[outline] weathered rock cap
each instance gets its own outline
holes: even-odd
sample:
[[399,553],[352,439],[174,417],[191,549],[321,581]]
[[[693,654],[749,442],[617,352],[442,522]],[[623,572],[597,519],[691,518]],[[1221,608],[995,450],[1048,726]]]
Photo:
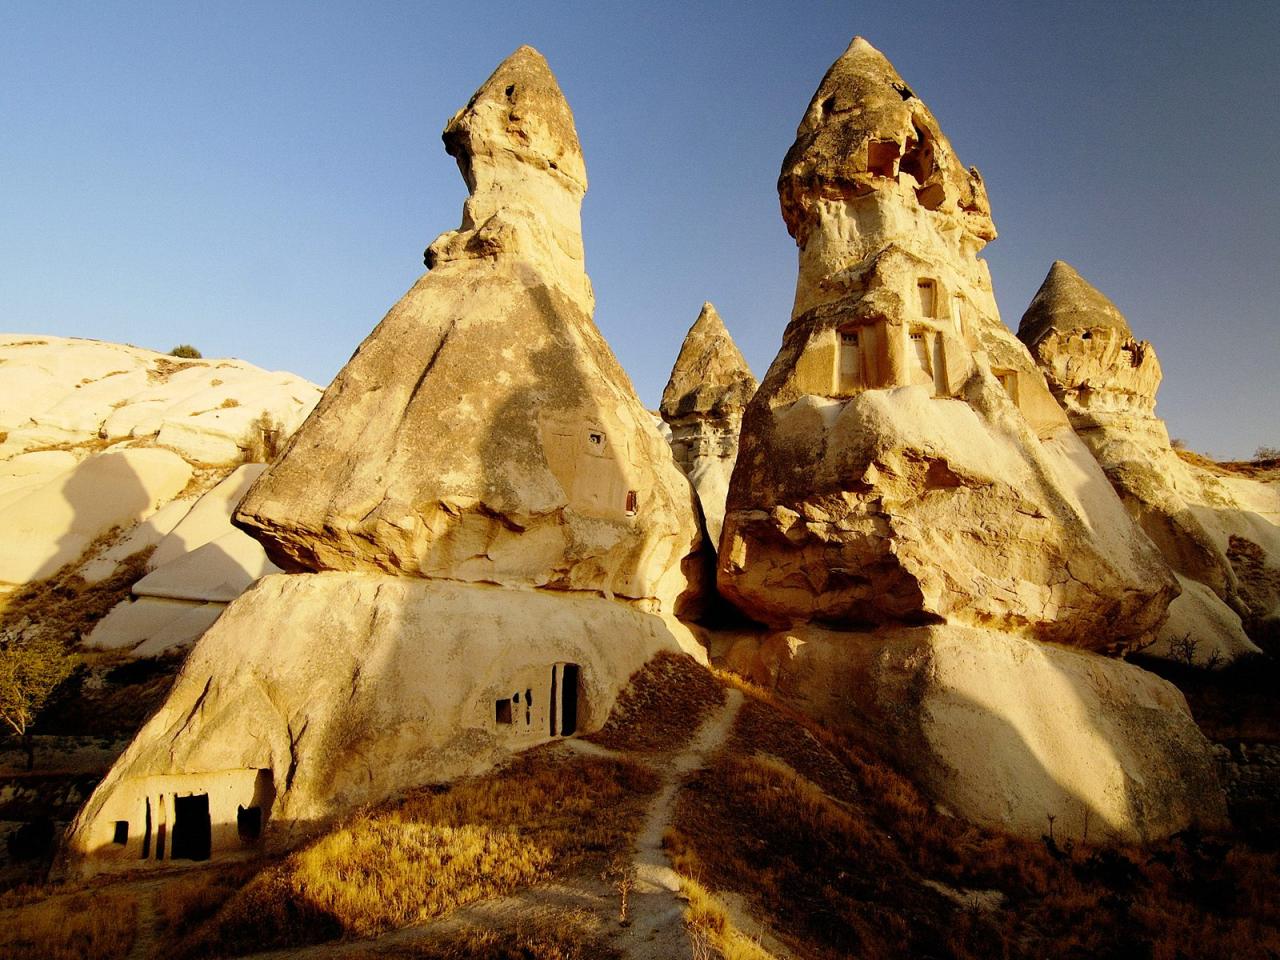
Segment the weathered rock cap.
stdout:
[[947,209],[968,214],[967,229],[985,241],[996,237],[983,180],[975,168],[964,169],[927,106],[910,89],[885,56],[862,37],[855,37],[843,55],[828,69],[797,130],[795,142],[784,159],[778,185],[783,217],[792,236],[803,246],[817,200],[865,196],[889,184],[911,181],[920,205],[930,210]]
[[712,303],[704,302],[698,317],[686,336],[662,396],[660,413],[668,421],[690,415],[726,416],[735,411],[741,412],[754,394],[758,384],[747,363]]
[[1052,265],[1046,277],[1021,319],[1017,333],[1018,338],[1029,347],[1033,347],[1052,331],[1068,333],[1080,330],[1101,328],[1117,330],[1124,338],[1132,338],[1133,334],[1124,316],[1110,299],[1087,281],[1069,263],[1057,259]]
[[448,122],[442,135],[447,152],[456,159],[467,185],[474,192],[477,188],[473,166],[474,157],[507,155],[555,175],[580,196],[588,189],[585,166],[572,112],[545,58],[533,47],[524,44],[503,61],[460,111]]

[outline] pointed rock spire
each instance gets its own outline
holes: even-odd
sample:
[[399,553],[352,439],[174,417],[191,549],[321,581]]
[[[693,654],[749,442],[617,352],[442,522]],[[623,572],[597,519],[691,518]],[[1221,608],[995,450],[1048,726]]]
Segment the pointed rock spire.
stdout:
[[1124,338],[1132,338],[1133,334],[1124,316],[1111,300],[1087,281],[1070,264],[1057,259],[1020,320],[1017,336],[1031,349],[1053,329],[1064,334],[1092,328],[1116,329]]
[[341,371],[289,446],[246,496],[235,518],[284,569],[360,571],[584,591],[631,599],[668,611],[690,588],[682,566],[700,540],[693,498],[649,414],[593,322],[589,281],[583,267],[578,209],[586,181],[571,113],[541,55],[526,46],[508,58],[446,127],[445,139],[471,189],[460,230],[443,235],[431,248],[432,269],[396,304]]
[[[1063,260],[1055,262],[1021,319],[1018,334],[1037,362],[1052,393],[1064,409],[1077,432],[1089,442],[1087,432],[1104,421],[1151,417],[1162,373],[1155,351],[1148,342],[1136,340],[1125,318],[1112,301]],[[1107,394],[1108,402],[1100,405],[1095,398]]]
[[[522,46],[505,60],[459,112],[448,122],[442,136],[447,152],[455,158],[469,191],[460,228],[439,236],[426,251],[425,262],[430,269],[452,261],[499,257],[540,260],[567,274],[582,271],[584,256],[581,232],[580,204],[587,188],[585,168],[571,110],[543,56],[531,47]],[[585,303],[592,301],[590,286],[583,277],[568,287]]]
[[[1133,523],[1066,420],[1028,351],[1001,322],[980,247],[994,234],[980,177],[960,164],[934,118],[883,56],[858,38],[825,75],[805,114],[778,181],[783,214],[800,248],[795,304],[778,353],[745,413],[717,557],[719,591],[756,620],[782,627],[807,620],[845,626],[942,620],[1031,633],[1039,638],[1106,648],[1147,637],[1157,627],[1178,587],[1163,560]],[[1079,498],[1082,470],[1103,496]]]
[[876,190],[899,187],[925,209],[964,214],[966,229],[980,244],[996,237],[983,182],[976,170],[964,169],[928,108],[915,94],[881,52],[861,37],[855,37],[843,55],[828,70],[812,99],[797,130],[796,140],[783,161],[779,184],[782,212],[790,232],[802,247],[813,224],[815,206],[821,200],[843,195],[861,196]]
[[742,412],[756,389],[757,382],[741,352],[733,340],[713,304],[705,301],[698,317],[686,336],[663,394],[660,409],[663,418],[668,421],[691,414],[726,415],[731,411]]
[[663,395],[660,414],[670,428],[673,455],[692,483],[701,506],[707,536],[713,548],[719,543],[729,482],[735,464],[743,412],[757,388],[757,382],[745,360],[712,303],[704,302],[701,312],[687,334]]

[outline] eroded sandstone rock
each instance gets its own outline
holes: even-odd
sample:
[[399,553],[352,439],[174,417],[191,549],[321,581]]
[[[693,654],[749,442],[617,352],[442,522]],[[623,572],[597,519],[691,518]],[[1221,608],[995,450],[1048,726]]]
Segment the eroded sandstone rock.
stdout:
[[[1259,649],[1243,633],[1241,614],[1253,624],[1274,615],[1280,599],[1280,528],[1241,502],[1227,484],[1207,470],[1197,471],[1173,450],[1165,424],[1154,413],[1156,394],[1163,374],[1152,344],[1136,339],[1123,315],[1114,304],[1063,261],[1056,261],[1023,317],[1018,332],[1043,370],[1049,386],[1126,506],[1183,581],[1184,593],[1171,607],[1171,617],[1147,652],[1189,662],[1223,665]],[[1263,561],[1258,569],[1231,559],[1231,537],[1253,545]],[[1244,488],[1255,486],[1265,495],[1265,485],[1241,478]]]
[[592,321],[593,299],[583,263],[579,208],[587,181],[571,112],[542,56],[525,46],[507,59],[445,128],[444,139],[470,189],[460,229],[440,236],[427,251],[428,273],[394,306],[332,383],[311,417],[241,505],[236,522],[263,542],[275,563],[289,570],[356,570],[593,592],[669,608],[690,589],[688,568],[700,539],[692,493],[624,373]]
[[743,411],[759,385],[712,303],[706,301],[685,338],[662,397],[660,412],[671,433],[670,441],[675,458],[693,485],[702,509],[706,530],[713,549],[719,543],[729,482],[736,459]]
[[1169,682],[1122,661],[982,629],[941,625],[853,634],[806,626],[741,643],[732,656],[740,669],[787,700],[836,727],[870,723],[907,770],[949,811],[984,825],[1035,839],[1048,832],[1051,817],[1058,841],[1146,843],[1190,827],[1213,830],[1226,825],[1226,807],[1207,741],[1196,725],[1181,693]]
[[291,373],[269,372],[237,359],[180,359],[132,346],[80,339],[0,333],[0,361],[5,373],[0,385],[0,461],[60,446],[82,460],[89,446],[102,442],[158,445],[171,449],[196,467],[224,467],[243,462],[261,442],[264,427],[284,439],[300,424],[320,396],[318,387]]
[[871,623],[951,621],[989,626],[1094,649],[1113,649],[1154,635],[1178,586],[1162,557],[1131,522],[1088,450],[1074,434],[1029,354],[1000,321],[981,249],[995,234],[981,176],[961,165],[933,116],[882,55],[858,38],[825,76],[803,118],[778,180],[783,216],[800,249],[795,307],[781,349],[746,413],[728,500],[717,576],[721,591],[751,616],[776,626],[809,620],[854,627]]
[[285,848],[334,818],[412,786],[482,771],[510,752],[602,725],[627,678],[658,652],[698,652],[697,644],[679,622],[597,597],[359,573],[267,576],[234,602],[193,648],[169,696],[93,794],[69,832],[68,853],[82,874],[173,862],[183,826],[178,798],[194,797],[206,804],[193,828],[208,828],[214,858],[245,850]]

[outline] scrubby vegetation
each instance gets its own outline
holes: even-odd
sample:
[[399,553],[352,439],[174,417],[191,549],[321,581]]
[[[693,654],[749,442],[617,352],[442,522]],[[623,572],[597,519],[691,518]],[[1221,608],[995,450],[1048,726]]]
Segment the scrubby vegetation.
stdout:
[[213,884],[182,895],[190,910],[208,917],[202,924],[170,916],[170,927],[190,930],[167,956],[176,958],[228,955],[269,947],[313,943],[348,935],[363,936],[443,916],[474,900],[498,895],[581,868],[588,861],[604,862],[625,848],[637,829],[646,797],[657,788],[657,777],[646,768],[620,761],[566,756],[544,748],[522,755],[501,771],[441,788],[421,790],[400,801],[365,811],[282,860],[259,871],[241,889],[222,887],[228,895],[221,904]]
[[169,351],[170,356],[186,359],[202,359],[202,352],[195,347],[189,344],[179,344]]
[[286,434],[282,423],[268,411],[264,410],[252,423],[244,440],[240,443],[245,463],[271,463],[282,452],[286,438]]
[[[11,732],[22,739],[30,768],[34,761],[31,733],[39,715],[42,728],[48,715],[63,712],[45,708],[69,700],[68,688],[78,689],[84,658],[73,651],[78,643],[118,603],[128,597],[132,584],[144,574],[151,547],[123,560],[109,578],[89,584],[79,573],[84,561],[109,548],[122,534],[115,528],[92,542],[81,557],[63,566],[50,577],[26,585],[0,599],[0,717]],[[137,698],[128,698],[137,711]]]
[[602,729],[586,738],[611,749],[641,753],[676,750],[686,744],[710,713],[725,702],[724,687],[705,669],[688,657],[662,652],[631,678]]
[[122,893],[98,892],[93,894],[81,893],[67,897],[47,900],[0,915],[0,955],[8,960],[120,960],[129,954],[134,944],[138,907],[136,897]]
[[986,831],[941,814],[867,744],[834,735],[756,693],[743,708],[729,748],[712,766],[694,775],[684,791],[670,845],[677,868],[710,889],[742,892],[797,956],[817,958],[931,956],[965,958],[1007,957],[1068,958],[1274,957],[1280,954],[1280,900],[1273,881],[1280,857],[1245,846],[1234,839],[1182,835],[1151,848],[1107,849],[1057,843],[1047,822],[1044,840],[1031,842]]
[[[553,918],[535,918],[519,921],[512,930],[496,930],[484,927],[464,926],[424,943],[397,947],[395,955],[406,960],[622,960],[623,955],[602,941],[594,915],[581,911],[559,913]],[[352,960],[373,960],[387,956],[385,951],[379,950],[356,955]]]

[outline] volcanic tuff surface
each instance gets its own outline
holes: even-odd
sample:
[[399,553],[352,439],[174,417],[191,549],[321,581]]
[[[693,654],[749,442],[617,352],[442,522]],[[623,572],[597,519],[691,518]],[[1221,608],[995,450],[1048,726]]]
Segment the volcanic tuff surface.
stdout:
[[[744,613],[776,629],[735,641],[726,662],[827,723],[865,729],[866,720],[939,803],[964,817],[1034,837],[1055,817],[1066,835],[1082,836],[1092,819],[1115,837],[1144,841],[1194,825],[1219,826],[1226,812],[1207,746],[1177,689],[1150,674],[1087,650],[1112,651],[1154,638],[1179,587],[1161,554],[1138,529],[1057,403],[1026,348],[1000,323],[986,266],[977,254],[994,233],[980,176],[959,163],[931,113],[879,52],[858,38],[826,75],[803,118],[779,179],[783,217],[800,250],[796,300],[780,351],[745,413],[720,547],[717,585]],[[1086,650],[1055,650],[1046,640]]]
[[976,254],[994,234],[980,175],[962,167],[931,113],[878,51],[857,38],[824,78],[805,113],[779,179],[783,216],[800,249],[796,301],[780,350],[746,414],[728,501],[717,576],[721,591],[751,616],[776,626],[812,619],[834,625],[945,620],[1026,631],[1039,638],[1104,650],[1151,635],[1178,588],[1159,555],[1137,531],[1051,395],[1029,354],[999,320],[986,264]]
[[1092,451],[1118,494],[1177,574],[1183,590],[1150,653],[1224,665],[1259,649],[1246,635],[1244,620],[1258,634],[1280,614],[1280,538],[1274,522],[1279,501],[1273,486],[1240,477],[1227,477],[1184,461],[1171,446],[1167,430],[1154,411],[1162,371],[1152,344],[1135,338],[1125,318],[1114,304],[1063,261],[1056,261],[1023,317],[1017,335],[1027,344],[1076,431]]
[[638,600],[670,610],[690,588],[685,565],[700,539],[692,493],[622,369],[592,321],[593,299],[584,269],[579,209],[587,180],[570,110],[541,55],[525,46],[505,61],[445,129],[444,140],[470,188],[460,229],[440,236],[428,250],[429,271],[389,312],[340,373],[282,457],[248,494],[236,521],[260,539],[278,565],[293,570],[353,570],[586,591]]
[[714,306],[706,301],[686,336],[663,393],[660,414],[671,430],[671,443],[675,458],[693,485],[701,505],[707,533],[713,548],[719,544],[729,480],[735,463],[743,411],[756,390],[758,383]]

